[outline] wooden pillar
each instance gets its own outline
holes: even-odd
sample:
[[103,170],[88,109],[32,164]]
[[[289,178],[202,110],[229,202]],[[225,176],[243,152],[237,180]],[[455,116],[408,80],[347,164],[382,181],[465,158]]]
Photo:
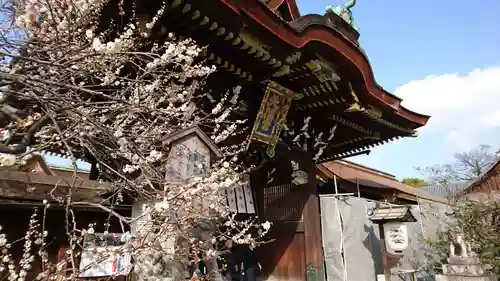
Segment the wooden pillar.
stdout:
[[321,227],[320,209],[316,175],[316,168],[311,156],[306,151],[302,151],[299,153],[300,167],[308,173],[308,182],[302,186],[307,197],[303,212],[304,233],[305,237],[306,269],[307,281],[325,281],[324,256],[322,244]]
[[275,157],[262,165],[259,169],[252,174],[252,186],[255,190],[259,216],[260,221],[270,220],[273,224],[269,238],[275,240],[258,248],[259,258],[262,263],[264,276],[273,280],[294,280],[325,281],[324,258],[322,243],[319,198],[317,189],[316,170],[312,158],[306,151],[298,148],[292,148],[282,145],[277,145]]
[[311,184],[308,188],[310,192],[303,211],[304,222],[306,255],[307,277],[307,281],[321,281],[325,280],[324,261],[321,232],[320,212],[319,205],[319,198],[318,198],[316,186]]
[[[68,275],[72,274],[67,270],[69,269],[71,265],[68,266],[66,254],[68,249],[66,246],[63,246],[58,249],[56,264],[51,271],[54,271],[52,272],[49,271],[49,274],[57,274],[55,280],[58,281],[66,279],[67,275]],[[60,268],[60,271],[58,271],[58,268]]]

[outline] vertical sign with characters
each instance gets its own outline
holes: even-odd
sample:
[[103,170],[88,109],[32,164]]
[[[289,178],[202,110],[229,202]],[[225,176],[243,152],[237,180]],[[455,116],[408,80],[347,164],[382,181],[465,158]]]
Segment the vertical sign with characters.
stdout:
[[254,140],[264,143],[268,145],[267,152],[268,156],[273,157],[275,153],[274,149],[276,144],[278,141],[281,130],[286,121],[286,117],[291,104],[292,100],[301,98],[302,96],[291,91],[274,82],[270,81],[267,88],[258,113],[251,135],[251,141]]

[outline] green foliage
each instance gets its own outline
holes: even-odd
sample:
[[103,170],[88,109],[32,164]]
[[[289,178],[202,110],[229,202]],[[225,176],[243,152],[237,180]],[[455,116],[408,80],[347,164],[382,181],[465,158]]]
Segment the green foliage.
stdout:
[[407,185],[411,186],[415,188],[420,188],[429,186],[430,184],[425,181],[425,180],[418,178],[404,178],[400,181],[403,183]]
[[425,252],[425,256],[428,262],[430,271],[435,274],[442,274],[442,265],[447,263],[447,260],[449,256],[450,246],[451,239],[448,231],[438,231],[433,239],[425,239],[425,246],[424,248]]
[[495,276],[500,276],[500,201],[497,199],[481,200],[471,200],[462,198],[457,201],[453,207],[453,223],[449,223],[444,231],[440,231],[433,239],[429,239],[425,241],[426,257],[434,272],[441,273],[441,265],[447,263],[447,259],[450,254],[451,233],[458,231],[462,233],[464,238],[470,245],[472,250],[477,256],[483,265]]
[[[500,197],[477,200],[471,200],[472,195],[456,194],[448,194],[454,213],[450,216],[451,221],[446,222],[445,230],[438,232],[434,238],[425,242],[427,262],[432,265],[434,272],[440,273],[442,264],[447,263],[450,252],[451,233],[461,232],[464,238],[470,245],[472,250],[491,273],[495,276],[500,276]],[[447,186],[457,182],[469,183],[485,172],[499,160],[500,152],[494,152],[489,145],[481,145],[469,151],[455,154],[452,163],[432,166],[418,170],[422,172],[427,176],[427,180],[433,184]]]
[[472,200],[463,200],[457,203],[454,209],[454,216],[457,220],[457,224],[463,232],[466,240],[470,243],[472,250],[476,253],[483,264],[487,265],[495,276],[500,276],[500,201],[496,198],[492,199],[478,201]]

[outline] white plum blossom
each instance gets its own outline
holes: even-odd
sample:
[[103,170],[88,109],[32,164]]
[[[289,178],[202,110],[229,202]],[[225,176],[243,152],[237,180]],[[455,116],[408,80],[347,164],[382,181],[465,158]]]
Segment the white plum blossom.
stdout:
[[263,223],[262,222],[262,226],[264,230],[268,231],[270,229],[271,225],[272,224],[268,221],[267,221]]
[[89,39],[92,39],[94,37],[93,30],[89,29],[88,29],[85,34],[87,35],[85,36]]
[[[12,107],[17,114],[5,122],[0,140],[4,144],[10,136],[34,133],[24,145],[32,151],[51,150],[68,156],[72,161],[79,157],[91,162],[93,169],[113,194],[100,205],[81,200],[74,193],[63,198],[49,194],[40,208],[44,220],[30,219],[30,228],[23,241],[26,254],[16,266],[10,254],[2,252],[0,268],[9,272],[9,280],[22,280],[29,275],[35,254],[48,263],[48,254],[45,247],[48,234],[43,227],[50,201],[63,205],[68,218],[72,217],[73,207],[84,205],[107,212],[113,219],[104,226],[92,224],[86,229],[78,229],[70,219],[61,221],[61,226],[69,228],[67,260],[55,266],[60,273],[79,253],[83,237],[100,233],[111,233],[111,221],[118,222],[118,228],[130,227],[131,232],[121,237],[125,245],[117,251],[127,251],[140,261],[135,269],[142,273],[140,279],[149,281],[148,276],[167,274],[165,268],[175,259],[188,256],[188,250],[194,249],[212,258],[218,255],[214,245],[229,240],[256,246],[269,230],[270,223],[259,224],[253,220],[239,221],[230,212],[226,202],[226,190],[244,182],[251,169],[242,163],[240,156],[247,146],[247,138],[251,128],[241,100],[244,90],[237,80],[228,79],[228,83],[207,90],[206,83],[218,69],[208,64],[203,56],[206,50],[190,38],[183,38],[167,30],[162,24],[168,5],[159,3],[156,10],[147,15],[120,6],[114,9],[120,18],[130,18],[129,23],[101,22],[103,11],[110,2],[102,0],[27,0],[16,2],[15,26],[9,26],[10,30],[21,30],[25,35],[18,44],[5,39],[3,50],[15,50],[21,46],[22,51],[11,55],[16,60],[4,59],[5,66],[0,69],[3,81],[16,84],[13,88],[1,90],[0,105]],[[164,140],[178,132],[194,126],[201,128],[218,147],[221,155],[220,159],[197,163],[181,171],[183,156],[171,154],[171,144],[165,144]],[[134,198],[144,203],[137,217],[131,218],[122,215],[113,208],[125,201],[124,197]],[[26,162],[33,153],[16,152],[6,161],[0,155],[0,164],[7,166],[15,166]],[[175,172],[187,177],[177,181],[167,180],[167,162],[176,160]],[[7,237],[0,234],[0,248],[8,249],[10,245]],[[50,280],[48,271],[39,275],[39,280]],[[162,30],[163,37],[153,33]],[[9,143],[7,148],[14,150],[15,146]],[[189,175],[191,169],[199,172]],[[250,233],[258,233],[256,238]]]
[[[42,236],[43,228],[38,219],[38,211],[35,210],[29,220],[28,228],[23,239],[14,241],[13,242],[23,243],[23,250],[21,258],[18,260],[14,260],[12,254],[9,252],[11,244],[9,244],[5,233],[0,233],[0,272],[8,271],[7,280],[24,280],[28,273],[33,267],[33,263],[35,260],[35,250],[38,250],[38,255],[45,264],[47,261],[43,247],[45,244]],[[0,226],[0,231],[4,230]]]
[[95,232],[94,228],[93,227],[89,227],[86,231],[86,233],[90,234],[94,234]]

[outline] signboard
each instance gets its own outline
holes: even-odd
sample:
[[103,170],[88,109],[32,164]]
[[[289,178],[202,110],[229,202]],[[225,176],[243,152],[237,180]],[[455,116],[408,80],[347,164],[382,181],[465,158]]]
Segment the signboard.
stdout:
[[80,266],[80,273],[79,277],[98,277],[111,276],[128,275],[131,268],[131,253],[119,253],[122,247],[98,247],[96,248],[86,249],[82,251]]
[[131,254],[124,251],[124,244],[121,240],[121,234],[108,234],[99,233],[95,234],[88,234],[85,236],[79,269],[81,273],[80,273],[79,277],[98,277],[111,276],[128,275],[132,266],[131,261]]
[[253,199],[253,195],[251,189],[250,184],[246,184],[243,186],[244,196],[245,194],[246,212],[249,214],[255,214],[255,208]]
[[236,201],[236,197],[235,190],[233,187],[229,187],[226,191],[227,192],[226,194],[230,212],[237,213],[238,211]]
[[255,214],[255,207],[254,203],[253,196],[250,185],[247,180],[241,183],[238,183],[235,185],[226,189],[227,202],[229,207],[230,212],[236,213],[247,214]]
[[236,204],[237,202],[237,207],[238,213],[246,213],[246,208],[243,190],[242,186],[239,184],[234,187],[235,193],[237,199]]
[[281,130],[286,121],[286,117],[292,101],[294,99],[300,99],[302,95],[297,94],[281,86],[274,82],[270,81],[267,88],[258,113],[251,135],[251,141],[255,140],[263,143],[268,144],[267,154],[272,157],[274,156],[274,147],[278,141]]

